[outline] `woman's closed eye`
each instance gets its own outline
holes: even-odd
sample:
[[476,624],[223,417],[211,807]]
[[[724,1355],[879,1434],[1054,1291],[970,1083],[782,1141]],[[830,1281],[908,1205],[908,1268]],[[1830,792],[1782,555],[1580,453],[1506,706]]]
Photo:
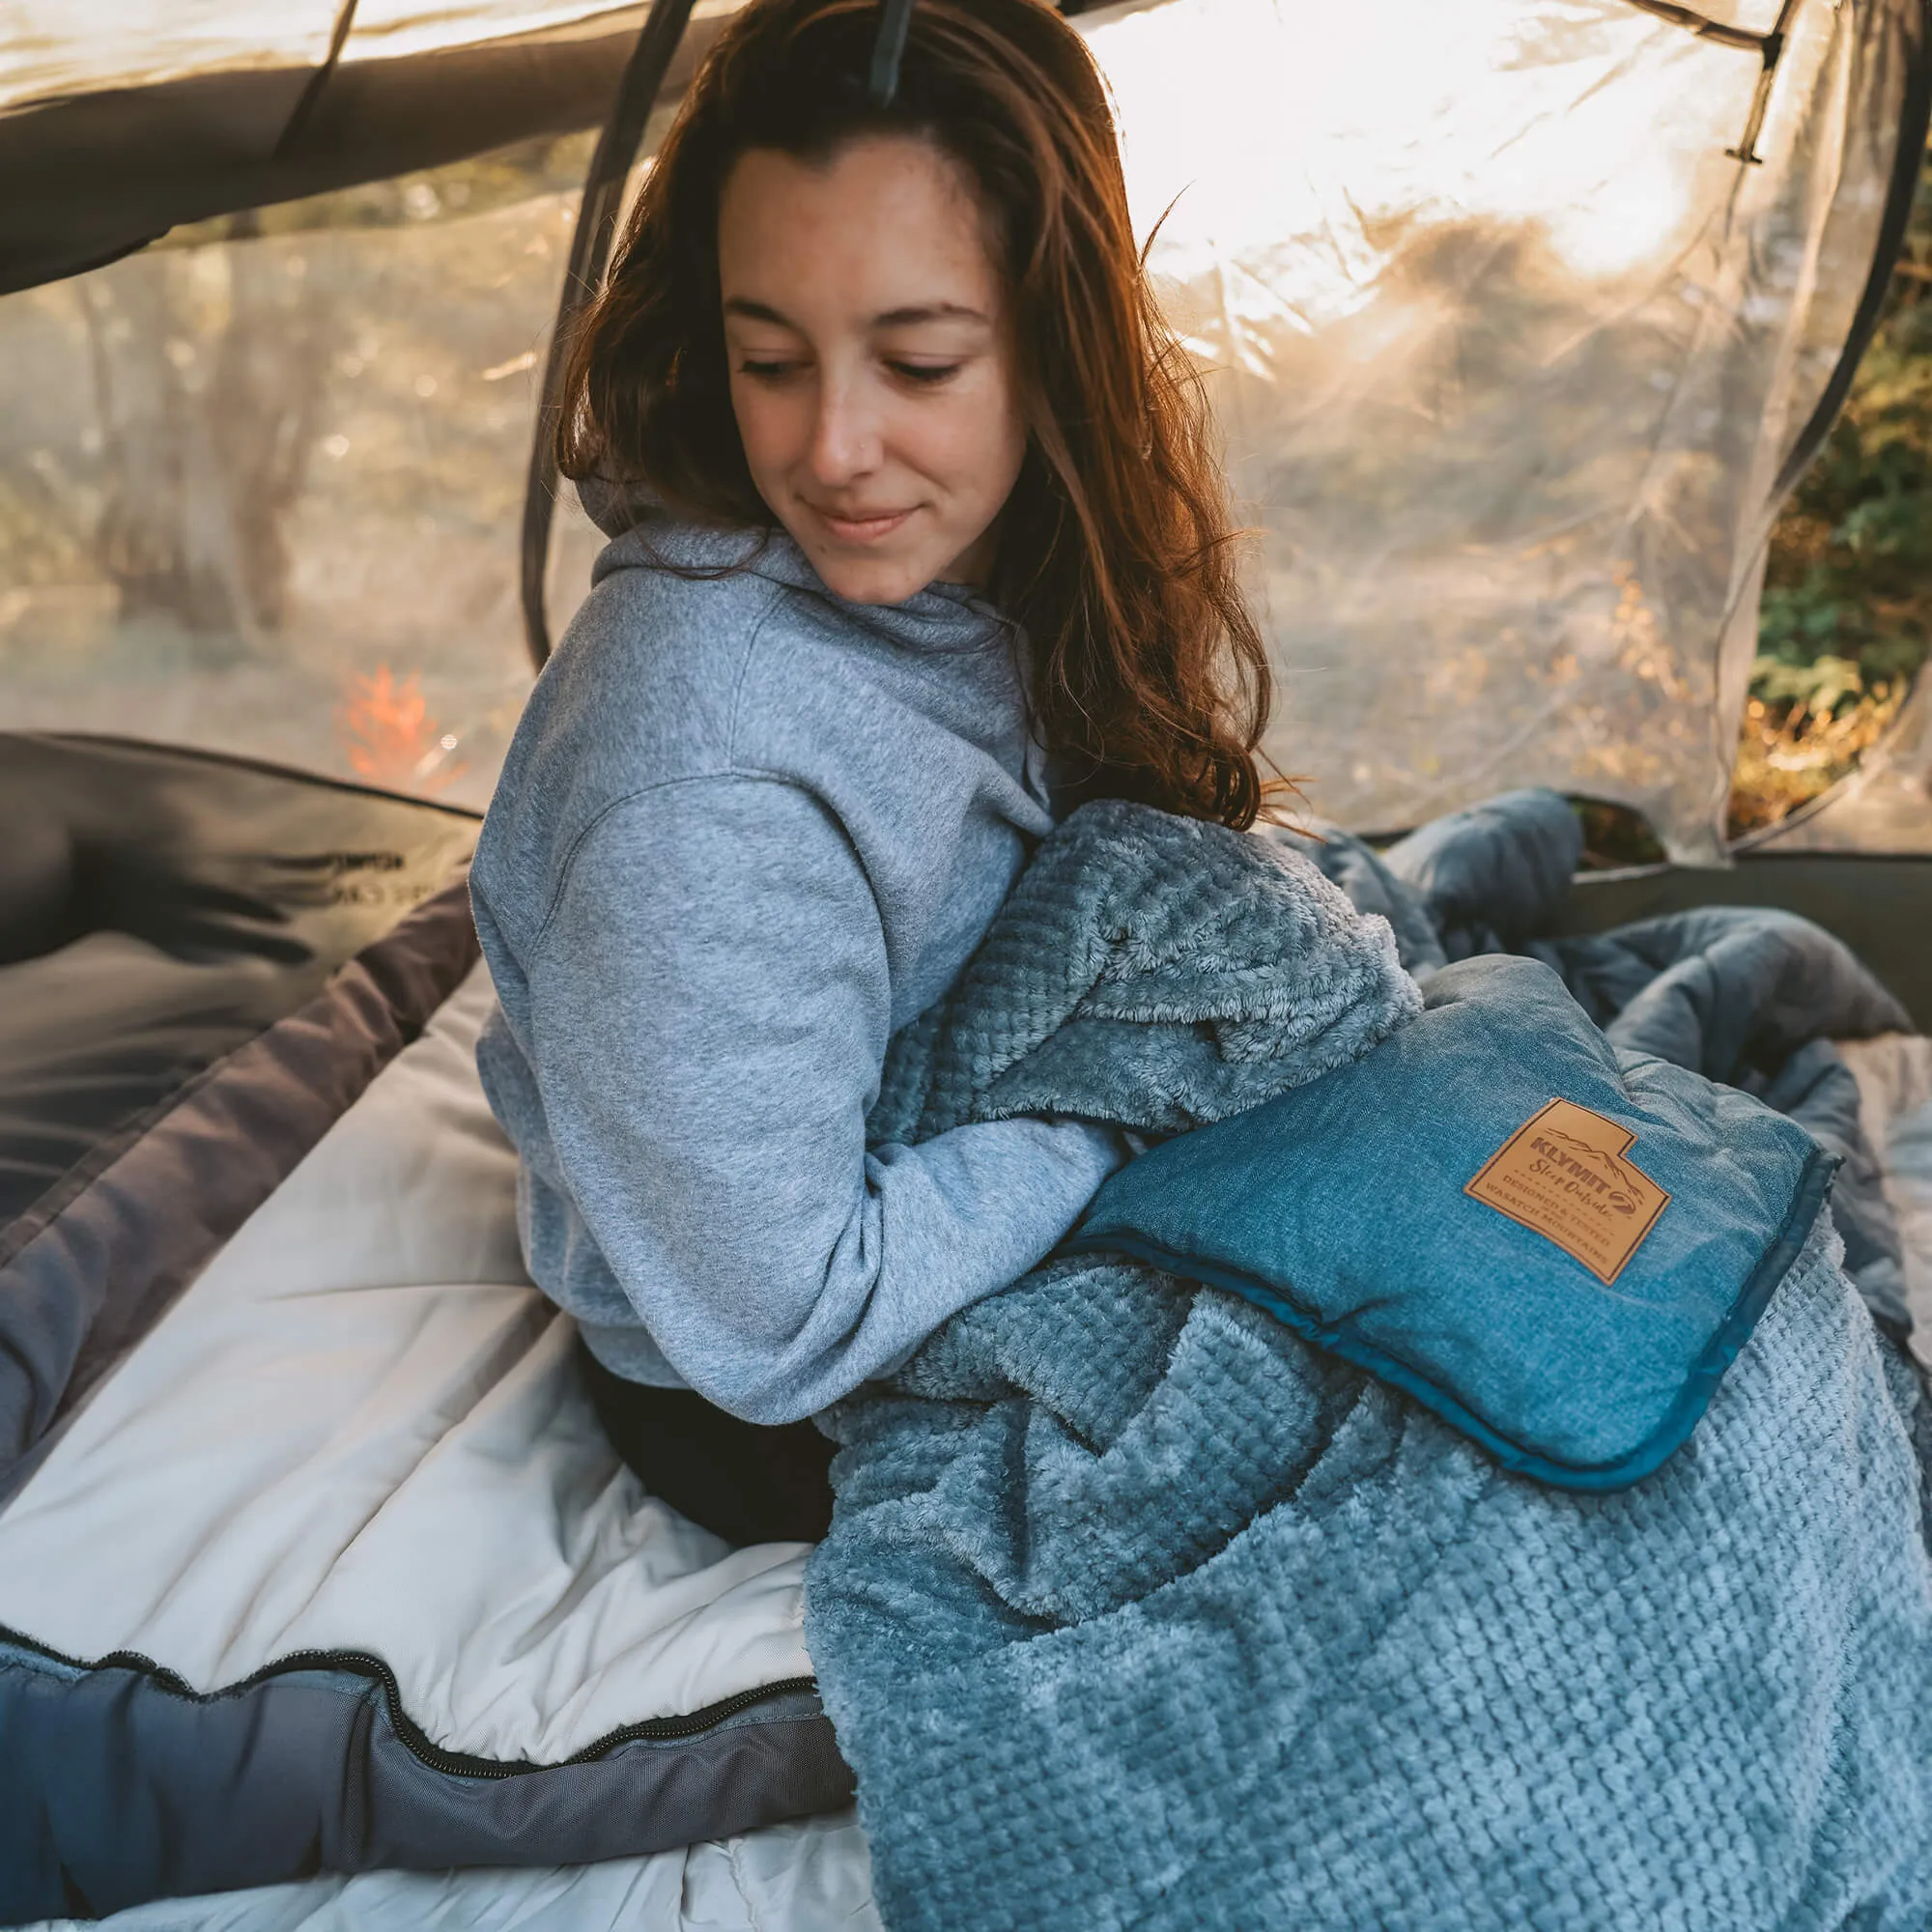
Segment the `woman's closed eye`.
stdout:
[[965,364],[959,360],[940,364],[909,362],[888,358],[885,365],[893,374],[909,383],[922,387],[937,386],[954,378]]
[[[928,388],[940,386],[955,378],[965,365],[963,359],[941,363],[912,362],[887,357],[883,366],[895,377],[916,387]],[[745,355],[737,361],[738,373],[753,380],[770,384],[782,383],[796,377],[808,364],[794,357]]]

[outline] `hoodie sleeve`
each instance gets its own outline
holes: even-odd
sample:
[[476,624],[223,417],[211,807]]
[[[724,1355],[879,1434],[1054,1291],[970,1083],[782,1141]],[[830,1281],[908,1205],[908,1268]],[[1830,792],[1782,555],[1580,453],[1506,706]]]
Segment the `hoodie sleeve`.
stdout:
[[964,1126],[918,1146],[867,1151],[864,1121],[876,1094],[891,1021],[888,960],[879,912],[857,854],[835,818],[806,790],[776,779],[715,777],[664,785],[611,808],[580,842],[527,963],[529,1030],[537,1089],[564,1189],[637,1316],[677,1374],[708,1400],[749,1420],[775,1424],[810,1414],[896,1364],[946,1318],[1035,1266],[1071,1227],[1124,1151],[1111,1131],[1078,1122],[1022,1120]]

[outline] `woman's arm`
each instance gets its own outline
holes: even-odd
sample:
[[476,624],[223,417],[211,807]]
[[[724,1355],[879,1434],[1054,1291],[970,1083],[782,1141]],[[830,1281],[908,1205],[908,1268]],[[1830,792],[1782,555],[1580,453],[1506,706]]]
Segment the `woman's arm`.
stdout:
[[663,1353],[693,1388],[742,1417],[774,1424],[809,1414],[895,1364],[952,1313],[1023,1274],[1056,1245],[1122,1154],[1115,1135],[1077,1123],[1018,1121],[965,1126],[920,1145],[867,1153],[864,1132],[890,1028],[889,962],[877,906],[857,854],[835,818],[808,792],[782,781],[729,777],[677,781],[633,797],[606,813],[581,841],[527,963],[532,1060],[559,1170],[591,1236]]

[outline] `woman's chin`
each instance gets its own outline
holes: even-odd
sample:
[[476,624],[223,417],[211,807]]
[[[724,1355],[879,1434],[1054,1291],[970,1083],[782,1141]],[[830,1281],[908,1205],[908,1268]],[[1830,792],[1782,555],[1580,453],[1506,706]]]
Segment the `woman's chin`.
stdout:
[[810,559],[830,591],[848,602],[868,605],[897,605],[923,590],[939,572],[940,565],[927,566],[923,558],[897,559],[875,555],[854,555],[849,553],[834,553],[819,545],[808,550]]

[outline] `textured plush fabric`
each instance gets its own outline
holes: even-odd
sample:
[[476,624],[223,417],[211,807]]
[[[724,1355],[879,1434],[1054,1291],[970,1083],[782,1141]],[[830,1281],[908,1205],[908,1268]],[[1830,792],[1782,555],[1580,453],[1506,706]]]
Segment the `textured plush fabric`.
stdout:
[[1902,1251],[1876,1160],[1861,1127],[1858,1085],[1833,1041],[1914,1030],[1905,1009],[1840,940],[1807,920],[1776,910],[1729,906],[1698,908],[1587,935],[1536,939],[1564,897],[1582,844],[1577,820],[1562,798],[1544,789],[1515,791],[1437,820],[1378,854],[1337,827],[1322,826],[1314,838],[1277,830],[1266,835],[1306,858],[1344,888],[1356,907],[1390,920],[1404,965],[1425,982],[1446,963],[1499,950],[1517,951],[1549,965],[1615,1049],[1652,1055],[1750,1094],[1795,1120],[1842,1163],[1833,1189],[1833,1217],[1845,1244],[1845,1266],[1880,1323],[1897,1338],[1909,1331]]
[[[1835,1165],[1802,1127],[1751,1097],[1652,1057],[1617,1053],[1541,962],[1493,953],[1459,961],[1431,977],[1423,1014],[1359,1062],[1151,1151],[1105,1183],[1067,1248],[1119,1254],[1242,1294],[1322,1347],[1411,1394],[1514,1468],[1562,1487],[1605,1492],[1645,1478],[1687,1438],[1818,1218]],[[1555,1099],[1635,1138],[1614,1163],[1520,1155],[1517,1176],[1534,1168],[1527,1222],[1468,1191],[1504,1147],[1536,1137]],[[1543,1224],[1582,1242],[1569,1250],[1533,1223],[1553,1203],[1575,1219]]]
[[[1925,1926],[1932,1910],[1932,1576],[1921,1537],[1915,1383],[1861,1306],[1822,1220],[1689,1441],[1652,1479],[1607,1497],[1562,1493],[1515,1476],[1416,1405],[1233,1296],[1105,1257],[1057,1260],[949,1321],[889,1383],[836,1409],[838,1512],[808,1571],[807,1637],[841,1747],[855,1769],[882,1912],[891,1927],[1297,1927]],[[1306,866],[1271,868],[1265,845],[1120,807],[1081,813],[1050,840],[942,1012],[900,1043],[877,1125],[921,1131],[1019,1105],[1098,1113],[1155,1132],[1237,1112],[1355,1058],[1413,1009],[1387,968],[1387,928],[1354,917]]]
[[867,1130],[873,1143],[923,1142],[975,1121],[1064,1112],[1151,1133],[1176,1133],[1241,1110],[1358,1058],[1422,1007],[1384,922],[1360,917],[1343,894],[1305,866],[1226,828],[1114,802],[1088,805],[1044,844],[948,995],[894,1039]]

